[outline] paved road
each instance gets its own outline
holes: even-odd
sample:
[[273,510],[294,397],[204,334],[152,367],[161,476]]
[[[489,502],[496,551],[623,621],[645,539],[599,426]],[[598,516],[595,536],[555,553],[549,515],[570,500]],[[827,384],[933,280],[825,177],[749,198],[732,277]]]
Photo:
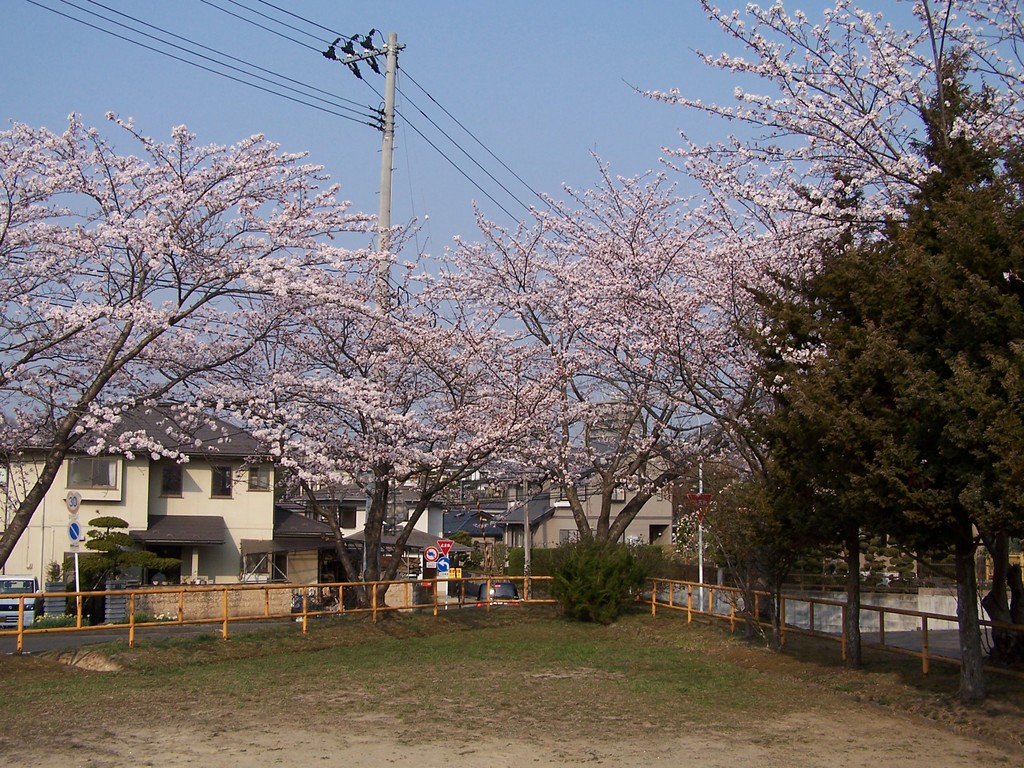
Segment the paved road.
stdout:
[[[127,644],[129,634],[127,626],[105,626],[76,632],[54,632],[24,635],[23,653],[40,653],[48,651],[69,649],[112,642]],[[158,638],[210,635],[220,636],[222,625],[218,622],[206,624],[177,626],[168,624],[154,627],[138,627],[135,631],[137,641]],[[229,626],[229,636],[242,632],[248,632],[296,622],[286,619],[274,619],[256,622],[231,622]],[[14,635],[0,636],[0,654],[12,654],[16,652],[18,638]]]
[[[958,630],[928,630],[929,657],[939,657],[959,660],[960,654]],[[885,631],[885,645],[921,653],[923,637],[921,631]],[[879,643],[879,632],[864,632],[861,639],[866,643]]]

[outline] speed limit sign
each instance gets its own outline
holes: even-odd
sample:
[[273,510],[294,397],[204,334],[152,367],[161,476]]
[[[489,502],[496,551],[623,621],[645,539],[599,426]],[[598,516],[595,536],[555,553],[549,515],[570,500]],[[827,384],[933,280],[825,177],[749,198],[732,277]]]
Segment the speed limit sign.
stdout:
[[66,501],[67,510],[72,514],[76,514],[79,510],[82,499],[81,494],[77,491],[70,491],[67,496]]

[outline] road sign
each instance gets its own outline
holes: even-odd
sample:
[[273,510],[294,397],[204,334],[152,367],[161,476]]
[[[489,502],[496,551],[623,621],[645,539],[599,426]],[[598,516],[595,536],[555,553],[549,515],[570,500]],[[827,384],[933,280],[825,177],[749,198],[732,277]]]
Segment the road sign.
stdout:
[[81,528],[79,523],[76,519],[68,524],[68,532],[70,543],[70,547],[71,551],[79,551],[80,547]]
[[711,502],[711,493],[687,493],[687,499],[693,507],[699,523],[702,524]]
[[73,514],[78,512],[82,499],[81,494],[77,491],[74,490],[69,492],[66,498],[66,505],[69,512]]
[[439,559],[440,554],[437,548],[433,546],[427,546],[423,551],[423,555],[426,562],[431,563],[435,562]]
[[450,559],[446,556],[442,556],[437,559],[436,567],[438,574],[446,574],[449,572],[451,563],[450,564]]
[[437,547],[444,556],[448,556],[452,547],[454,546],[454,540],[442,538],[437,540]]

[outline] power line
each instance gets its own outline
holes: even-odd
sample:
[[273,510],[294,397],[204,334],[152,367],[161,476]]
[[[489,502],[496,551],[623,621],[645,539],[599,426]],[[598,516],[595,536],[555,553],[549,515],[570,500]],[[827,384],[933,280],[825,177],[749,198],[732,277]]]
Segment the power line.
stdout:
[[[226,14],[284,39],[314,50],[320,50],[314,46],[309,46],[297,40],[264,25],[217,5],[211,0],[201,0],[199,1]],[[311,34],[291,25],[284,23],[233,0],[225,0],[233,5],[240,7],[262,17],[314,39],[318,44],[322,42],[319,37]]]
[[[66,0],[58,0],[63,4],[126,30],[215,65],[239,73],[240,77],[183,57],[46,5],[39,0],[27,0],[33,5],[121,40],[230,80],[317,110],[329,114],[380,129],[380,112],[374,109],[212,48],[92,0],[84,1],[159,33],[162,38]],[[406,93],[399,91],[410,106],[491,181],[527,212],[530,208]],[[403,68],[402,73],[437,107],[508,173],[546,205],[544,198],[503,161]],[[513,221],[520,221],[434,141],[402,113],[396,110],[408,126],[478,191]],[[199,1],[233,18],[261,29],[306,50],[322,50],[209,0]],[[269,22],[322,43],[318,36],[236,0],[220,0]],[[340,37],[330,28],[298,15],[267,0],[255,0],[264,6],[319,30]],[[379,99],[381,93],[364,78],[364,82]],[[164,38],[173,38],[193,47],[187,48]],[[248,69],[233,66],[222,59],[235,62]],[[204,55],[200,50],[209,52],[219,58]],[[339,102],[356,105],[356,110]],[[276,81],[256,73],[266,73]]]
[[[369,113],[362,114],[356,110],[301,91],[241,69],[162,39],[103,15],[77,5],[67,0],[58,0],[63,4],[139,35],[208,61],[218,66],[227,68],[253,79],[298,95],[293,95],[247,80],[153,46],[119,33],[113,30],[93,23],[48,6],[37,0],[25,0],[33,5],[82,25],[142,48],[181,62],[207,72],[314,109],[355,122],[376,127],[376,116]],[[333,109],[305,100],[305,98],[315,99],[335,108]],[[338,111],[339,108],[368,119],[364,120]],[[178,36],[148,24],[152,28],[184,40]],[[140,23],[145,24],[117,11],[106,9]],[[256,69],[261,69],[249,63],[241,62]],[[186,42],[201,47],[206,47],[191,41]],[[85,0],[90,3],[94,0]]]
[[399,91],[409,104],[414,108],[436,129],[456,147],[468,159],[517,203],[529,212],[529,207],[522,201],[478,161],[460,144],[447,132],[442,128],[430,117],[410,98],[399,88]]
[[[312,97],[357,114],[364,114],[341,104],[332,103],[332,100],[351,104],[360,109],[366,109],[365,105],[355,101],[338,96],[328,91],[310,86],[301,81],[294,79],[197,42],[102,4],[96,0],[85,0],[91,4],[163,34],[210,52],[227,60],[238,62],[244,66],[294,84],[304,89],[325,95],[329,99],[321,99],[313,94]],[[211,61],[221,66],[225,66],[252,77],[301,93],[301,90],[274,82],[224,63],[209,58],[200,53],[194,52],[148,34],[139,30],[135,30],[114,20],[108,19],[97,14],[92,14],[132,31],[137,32],[158,41],[189,53]],[[67,0],[60,0],[66,4],[74,5]],[[305,46],[311,50],[318,50],[314,47]],[[302,45],[293,39],[284,38]]]
[[540,193],[536,190],[503,161],[469,129],[442,105],[417,81],[409,74],[405,73],[406,77],[418,88],[423,92],[425,96],[468,135],[497,162],[536,197],[547,205],[547,202]]

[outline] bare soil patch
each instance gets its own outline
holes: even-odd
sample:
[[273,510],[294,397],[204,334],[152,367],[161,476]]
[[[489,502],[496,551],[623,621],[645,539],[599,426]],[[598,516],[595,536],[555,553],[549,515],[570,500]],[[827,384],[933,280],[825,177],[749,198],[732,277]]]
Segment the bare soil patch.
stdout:
[[782,655],[732,637],[721,629],[637,613],[608,628],[573,624],[545,612],[512,610],[394,618],[373,625],[366,621],[324,622],[304,637],[291,625],[224,642],[213,637],[150,642],[133,650],[120,646],[35,657],[1,657],[0,746],[8,766],[215,766],[335,765],[358,766],[547,766],[580,764],[705,766],[833,766],[904,768],[1024,764],[1024,687],[1015,679],[992,677],[992,697],[979,707],[963,707],[956,699],[956,669],[950,665],[922,678],[914,659],[869,654],[865,670],[844,670],[836,646],[794,637]]

